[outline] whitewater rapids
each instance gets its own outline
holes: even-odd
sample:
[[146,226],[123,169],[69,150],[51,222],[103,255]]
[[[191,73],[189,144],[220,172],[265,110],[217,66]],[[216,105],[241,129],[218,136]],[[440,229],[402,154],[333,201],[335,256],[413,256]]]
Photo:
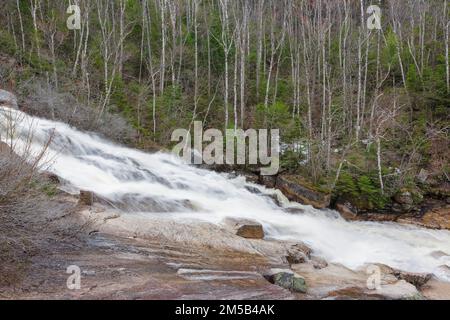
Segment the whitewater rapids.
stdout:
[[[434,273],[440,279],[450,282],[450,274],[444,266],[450,266],[450,231],[430,230],[413,226],[390,223],[360,222],[348,222],[341,218],[337,212],[330,210],[319,210],[288,201],[280,192],[246,182],[244,177],[235,177],[189,166],[171,154],[163,153],[149,154],[114,144],[93,134],[83,133],[63,123],[32,117],[16,110],[0,107],[0,138],[5,142],[14,144],[16,153],[27,152],[27,140],[31,140],[31,150],[37,155],[52,134],[53,138],[44,161],[48,164],[48,170],[62,178],[64,190],[75,194],[80,190],[91,190],[127,214],[132,214],[184,221],[205,221],[217,224],[225,217],[237,217],[254,219],[263,224],[268,237],[286,240],[301,240],[313,248],[316,253],[330,262],[340,263],[352,269],[356,269],[368,263],[382,263],[405,271]],[[16,122],[13,139],[8,138],[8,126],[11,118]],[[285,208],[303,208],[304,213],[287,213]],[[272,199],[278,197],[281,206]]]

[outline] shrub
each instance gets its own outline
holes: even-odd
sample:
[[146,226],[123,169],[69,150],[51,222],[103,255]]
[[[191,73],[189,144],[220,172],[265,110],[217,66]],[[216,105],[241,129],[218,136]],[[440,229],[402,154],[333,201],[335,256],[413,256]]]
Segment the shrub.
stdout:
[[378,184],[375,179],[366,175],[354,176],[346,172],[341,173],[341,174],[335,189],[334,196],[336,198],[347,201],[351,203],[362,210],[382,209],[386,204],[389,198],[382,194]]
[[126,120],[118,114],[114,114],[106,111],[101,118],[98,118],[98,111],[92,107],[86,106],[78,101],[72,94],[68,93],[63,94],[48,86],[43,86],[39,81],[35,81],[34,84],[24,84],[19,89],[20,96],[29,97],[25,100],[26,110],[30,114],[45,118],[61,121],[73,126],[81,130],[89,131],[98,133],[112,140],[122,143],[133,143],[136,136],[136,132]]
[[[73,239],[80,230],[76,224],[64,224],[63,227],[57,224],[60,218],[68,215],[74,204],[54,200],[50,198],[56,194],[57,188],[48,181],[40,174],[40,170],[46,168],[45,155],[47,147],[51,141],[51,137],[45,144],[43,148],[36,153],[29,152],[33,137],[32,131],[22,139],[27,142],[24,148],[17,150],[10,136],[17,134],[14,129],[20,118],[11,116],[12,114],[5,109],[0,111],[0,262],[0,292],[6,292],[5,288],[11,287],[24,280],[32,264],[32,258],[53,243],[58,234],[62,238],[67,237]],[[16,150],[21,155],[16,154]]]

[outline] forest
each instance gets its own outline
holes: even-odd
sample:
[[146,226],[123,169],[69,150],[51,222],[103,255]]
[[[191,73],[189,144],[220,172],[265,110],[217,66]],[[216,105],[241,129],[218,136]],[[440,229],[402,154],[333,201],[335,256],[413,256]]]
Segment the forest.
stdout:
[[[178,128],[192,129],[194,121],[202,121],[204,128],[235,129],[261,128],[280,129],[283,151],[281,160],[282,170],[301,175],[321,190],[331,190],[334,196],[352,199],[353,204],[364,209],[383,208],[400,189],[416,190],[424,187],[416,180],[419,172],[425,172],[438,182],[449,181],[449,131],[450,85],[449,50],[450,6],[448,0],[247,0],[7,0],[0,3],[0,86],[18,94],[24,109],[31,114],[66,122],[80,129],[98,132],[119,142],[146,150],[169,148],[171,133]],[[70,5],[79,6],[79,26],[70,29],[69,21],[76,10],[68,10]],[[378,22],[369,8],[373,4],[380,8],[380,26],[371,29],[369,22]]]

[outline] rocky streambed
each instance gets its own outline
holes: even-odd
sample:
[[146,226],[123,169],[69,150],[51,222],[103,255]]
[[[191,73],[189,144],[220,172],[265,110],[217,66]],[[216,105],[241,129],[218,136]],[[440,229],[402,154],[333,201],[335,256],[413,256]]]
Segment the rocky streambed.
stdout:
[[[85,205],[75,197],[61,193],[59,199],[76,205],[76,210],[70,215],[57,221],[61,226],[67,223],[87,226],[80,234],[78,240],[54,239],[56,244],[42,255],[35,256],[24,280],[13,287],[2,288],[1,298],[38,299],[301,299],[450,299],[450,283],[440,281],[429,274],[419,274],[404,272],[382,265],[364,266],[357,270],[351,270],[339,264],[330,263],[315,255],[314,251],[302,242],[282,241],[263,237],[262,226],[253,221],[233,219],[220,225],[185,221],[181,222],[168,218],[151,218],[139,215],[123,214],[100,203]],[[66,282],[71,275],[66,273],[68,266],[79,266],[81,273],[80,290],[69,290]],[[373,276],[379,275],[379,281]]]

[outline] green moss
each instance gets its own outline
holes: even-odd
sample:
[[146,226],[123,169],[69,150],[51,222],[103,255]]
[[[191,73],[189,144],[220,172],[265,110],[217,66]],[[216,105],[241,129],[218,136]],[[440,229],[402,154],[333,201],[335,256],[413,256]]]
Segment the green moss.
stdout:
[[287,177],[288,180],[296,184],[300,185],[313,191],[316,191],[320,193],[329,194],[331,193],[331,190],[325,185],[318,183],[314,183],[311,181],[304,178],[303,176],[299,175],[291,175]]

